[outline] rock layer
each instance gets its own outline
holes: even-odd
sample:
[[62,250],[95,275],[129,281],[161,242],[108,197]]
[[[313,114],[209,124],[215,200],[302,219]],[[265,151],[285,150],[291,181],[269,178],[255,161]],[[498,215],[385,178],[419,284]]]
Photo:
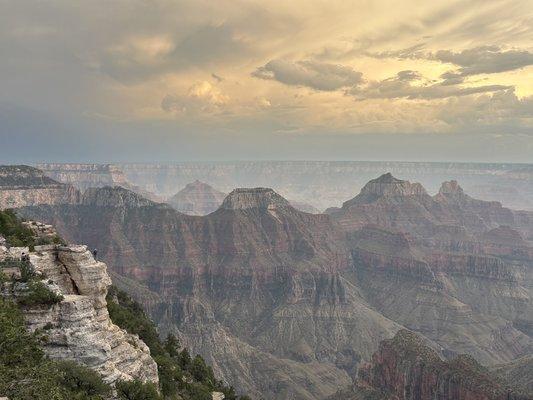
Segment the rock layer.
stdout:
[[72,186],[62,184],[47,177],[39,170],[35,168],[21,165],[22,166],[0,166],[0,209],[10,208],[14,208],[44,204],[48,205],[57,204],[74,204],[79,201],[80,195],[78,191]]

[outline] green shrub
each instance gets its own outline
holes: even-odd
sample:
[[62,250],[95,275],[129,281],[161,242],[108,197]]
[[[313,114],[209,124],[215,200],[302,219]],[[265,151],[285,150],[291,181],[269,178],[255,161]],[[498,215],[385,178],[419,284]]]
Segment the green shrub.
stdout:
[[120,381],[116,383],[116,387],[118,399],[123,400],[164,400],[159,394],[155,385],[151,383],[144,383],[137,380],[132,381]]
[[61,361],[56,363],[61,374],[60,383],[61,381],[62,386],[72,393],[81,392],[89,396],[96,396],[105,397],[110,394],[111,388],[102,379],[100,375],[94,371],[86,367],[80,365],[72,361]]
[[21,275],[21,281],[24,282],[28,282],[33,279],[35,278],[35,272],[33,269],[32,265],[27,261],[19,261],[18,264]]
[[28,289],[26,293],[18,299],[18,303],[25,306],[44,305],[52,305],[57,303],[63,300],[63,296],[57,294],[48,288],[43,282],[39,281],[30,281],[28,284]]
[[36,244],[32,230],[22,225],[21,221],[12,210],[4,210],[0,212],[0,232],[5,238],[7,242],[10,246],[21,247],[27,246],[31,248]]

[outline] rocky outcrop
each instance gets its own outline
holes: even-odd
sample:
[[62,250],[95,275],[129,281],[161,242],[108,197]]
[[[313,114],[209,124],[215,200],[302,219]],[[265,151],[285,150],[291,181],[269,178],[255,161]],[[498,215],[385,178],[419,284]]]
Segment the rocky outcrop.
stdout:
[[393,177],[391,173],[386,173],[379,177],[368,182],[361,190],[360,194],[353,199],[344,203],[342,208],[348,208],[354,205],[373,202],[382,197],[393,198],[398,197],[417,196],[427,196],[427,193],[421,184],[402,180]]
[[[29,253],[30,261],[35,273],[43,277],[42,281],[49,289],[64,297],[59,303],[51,305],[41,305],[23,306],[23,312],[29,331],[42,330],[48,339],[43,344],[46,354],[55,359],[72,360],[85,365],[100,373],[106,382],[112,383],[118,380],[138,379],[158,383],[157,366],[151,356],[148,348],[137,336],[129,334],[112,323],[107,312],[105,296],[111,282],[104,263],[96,261],[85,245],[59,246],[37,246],[35,251]],[[24,284],[14,283],[10,289],[10,283],[4,283],[4,295],[17,297],[20,293],[17,288]]]
[[169,204],[178,211],[190,215],[206,215],[218,209],[226,196],[226,194],[215,189],[211,186],[197,180],[192,183],[187,184],[183,189],[167,200],[168,204]]
[[[190,215],[206,215],[218,209],[222,204],[227,195],[215,189],[211,186],[197,180],[195,182],[188,184],[176,194],[167,200],[168,204],[178,211]],[[320,213],[318,209],[304,202],[294,201],[288,201],[293,207],[301,211],[316,214]]]
[[235,189],[225,198],[220,208],[226,210],[239,210],[256,209],[271,210],[291,207],[289,202],[272,190],[268,188],[254,188],[252,189],[245,188],[241,189]]
[[398,232],[406,232],[424,237],[430,235],[435,225],[439,225],[440,210],[436,203],[420,184],[394,178],[391,174],[387,173],[367,183],[356,197],[343,203],[342,209],[332,209],[328,211],[341,226],[345,230],[349,232],[359,229],[370,224]]
[[72,186],[62,184],[47,177],[38,169],[31,167],[22,165],[20,166],[0,166],[0,209],[39,205],[44,204],[48,205],[67,204],[73,204],[78,202],[81,194]]
[[375,398],[401,400],[524,400],[533,398],[526,394],[520,393],[505,385],[472,358],[463,354],[449,361],[443,361],[439,354],[423,343],[423,341],[412,332],[401,330],[393,339],[384,341],[380,344],[379,349],[372,357],[372,361],[360,369],[356,383],[356,389],[368,393],[355,397],[361,400]]

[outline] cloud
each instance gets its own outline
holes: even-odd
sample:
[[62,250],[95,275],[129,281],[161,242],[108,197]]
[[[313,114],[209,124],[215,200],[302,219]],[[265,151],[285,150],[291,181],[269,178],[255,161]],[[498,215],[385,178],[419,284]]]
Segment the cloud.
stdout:
[[256,69],[252,74],[254,77],[266,80],[274,80],[288,85],[297,86],[303,86],[322,91],[332,91],[347,87],[354,86],[362,82],[362,73],[354,70],[350,67],[336,64],[332,64],[309,60],[297,61],[296,62],[277,59],[269,62],[263,66]]
[[448,84],[464,82],[464,78],[473,75],[498,73],[520,69],[533,64],[533,53],[525,50],[514,49],[508,50],[504,50],[498,46],[490,45],[480,46],[456,52],[449,50],[441,50],[434,52],[424,50],[424,44],[420,44],[404,49],[380,52],[366,52],[365,54],[378,59],[389,58],[438,61],[442,63],[448,63],[459,67],[457,70],[444,73],[442,77],[448,80]]
[[515,134],[533,136],[533,96],[518,98],[514,90],[510,89],[480,96],[449,99],[437,112],[436,118],[463,132],[473,132],[496,133],[503,135]]
[[215,65],[219,66],[232,59],[252,54],[252,49],[237,35],[232,27],[225,24],[218,25],[204,25],[182,37],[177,34],[139,36],[135,35],[124,39],[122,43],[113,46],[98,56],[102,71],[119,81],[127,83],[132,83],[165,73],[182,71],[188,68]]
[[221,90],[207,81],[202,81],[196,83],[189,88],[188,92],[184,95],[172,95],[168,94],[162,99],[161,107],[164,111],[173,113],[179,115],[185,114],[195,116],[201,114],[210,114],[219,112],[228,104],[230,99],[227,95],[223,94]]
[[378,81],[371,81],[366,85],[353,88],[347,92],[359,99],[396,99],[400,98],[413,99],[438,99],[499,91],[512,89],[512,86],[496,85],[489,85],[469,87],[462,87],[454,85],[448,85],[442,82],[431,84],[424,83],[420,84],[413,84],[414,81],[418,81],[422,79],[421,75],[414,71],[400,71],[396,76]]
[[448,50],[441,50],[431,55],[431,57],[445,63],[450,63],[460,67],[455,73],[451,72],[446,73],[447,78],[460,77],[465,77],[473,75],[497,73],[516,70],[533,64],[533,53],[523,50],[509,50],[505,51],[497,46],[482,46],[465,50],[459,52],[455,52]]

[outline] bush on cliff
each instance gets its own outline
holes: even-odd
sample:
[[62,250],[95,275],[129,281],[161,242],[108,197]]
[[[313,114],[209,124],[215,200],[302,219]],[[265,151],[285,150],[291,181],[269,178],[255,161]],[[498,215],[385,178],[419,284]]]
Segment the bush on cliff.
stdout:
[[224,393],[226,400],[249,400],[246,396],[240,397],[236,396],[233,388],[216,379],[211,367],[207,365],[204,359],[198,355],[192,359],[186,348],[181,348],[179,341],[173,335],[169,335],[163,343],[160,339],[154,324],[143,311],[141,306],[132,299],[124,292],[113,286],[109,289],[107,300],[109,314],[113,322],[130,333],[138,335],[147,345],[150,349],[152,356],[157,363],[160,383],[160,390],[165,399],[202,400],[211,400],[211,392],[216,391]]
[[164,400],[158,392],[157,388],[154,384],[148,383],[143,383],[139,381],[135,380],[136,381],[120,381],[116,383],[117,396],[119,400]]
[[34,234],[30,229],[22,225],[21,221],[12,210],[0,210],[0,233],[6,240],[10,246],[21,247],[33,247],[35,243]]
[[63,296],[56,293],[49,289],[43,282],[39,281],[30,281],[28,284],[28,289],[26,293],[17,300],[20,305],[29,306],[44,305],[49,306],[57,303],[63,301]]
[[88,368],[69,362],[52,361],[45,356],[40,343],[40,335],[26,331],[22,314],[16,304],[0,298],[0,396],[6,396],[11,400],[102,400],[107,399],[110,392],[110,387],[104,383],[98,374]]

